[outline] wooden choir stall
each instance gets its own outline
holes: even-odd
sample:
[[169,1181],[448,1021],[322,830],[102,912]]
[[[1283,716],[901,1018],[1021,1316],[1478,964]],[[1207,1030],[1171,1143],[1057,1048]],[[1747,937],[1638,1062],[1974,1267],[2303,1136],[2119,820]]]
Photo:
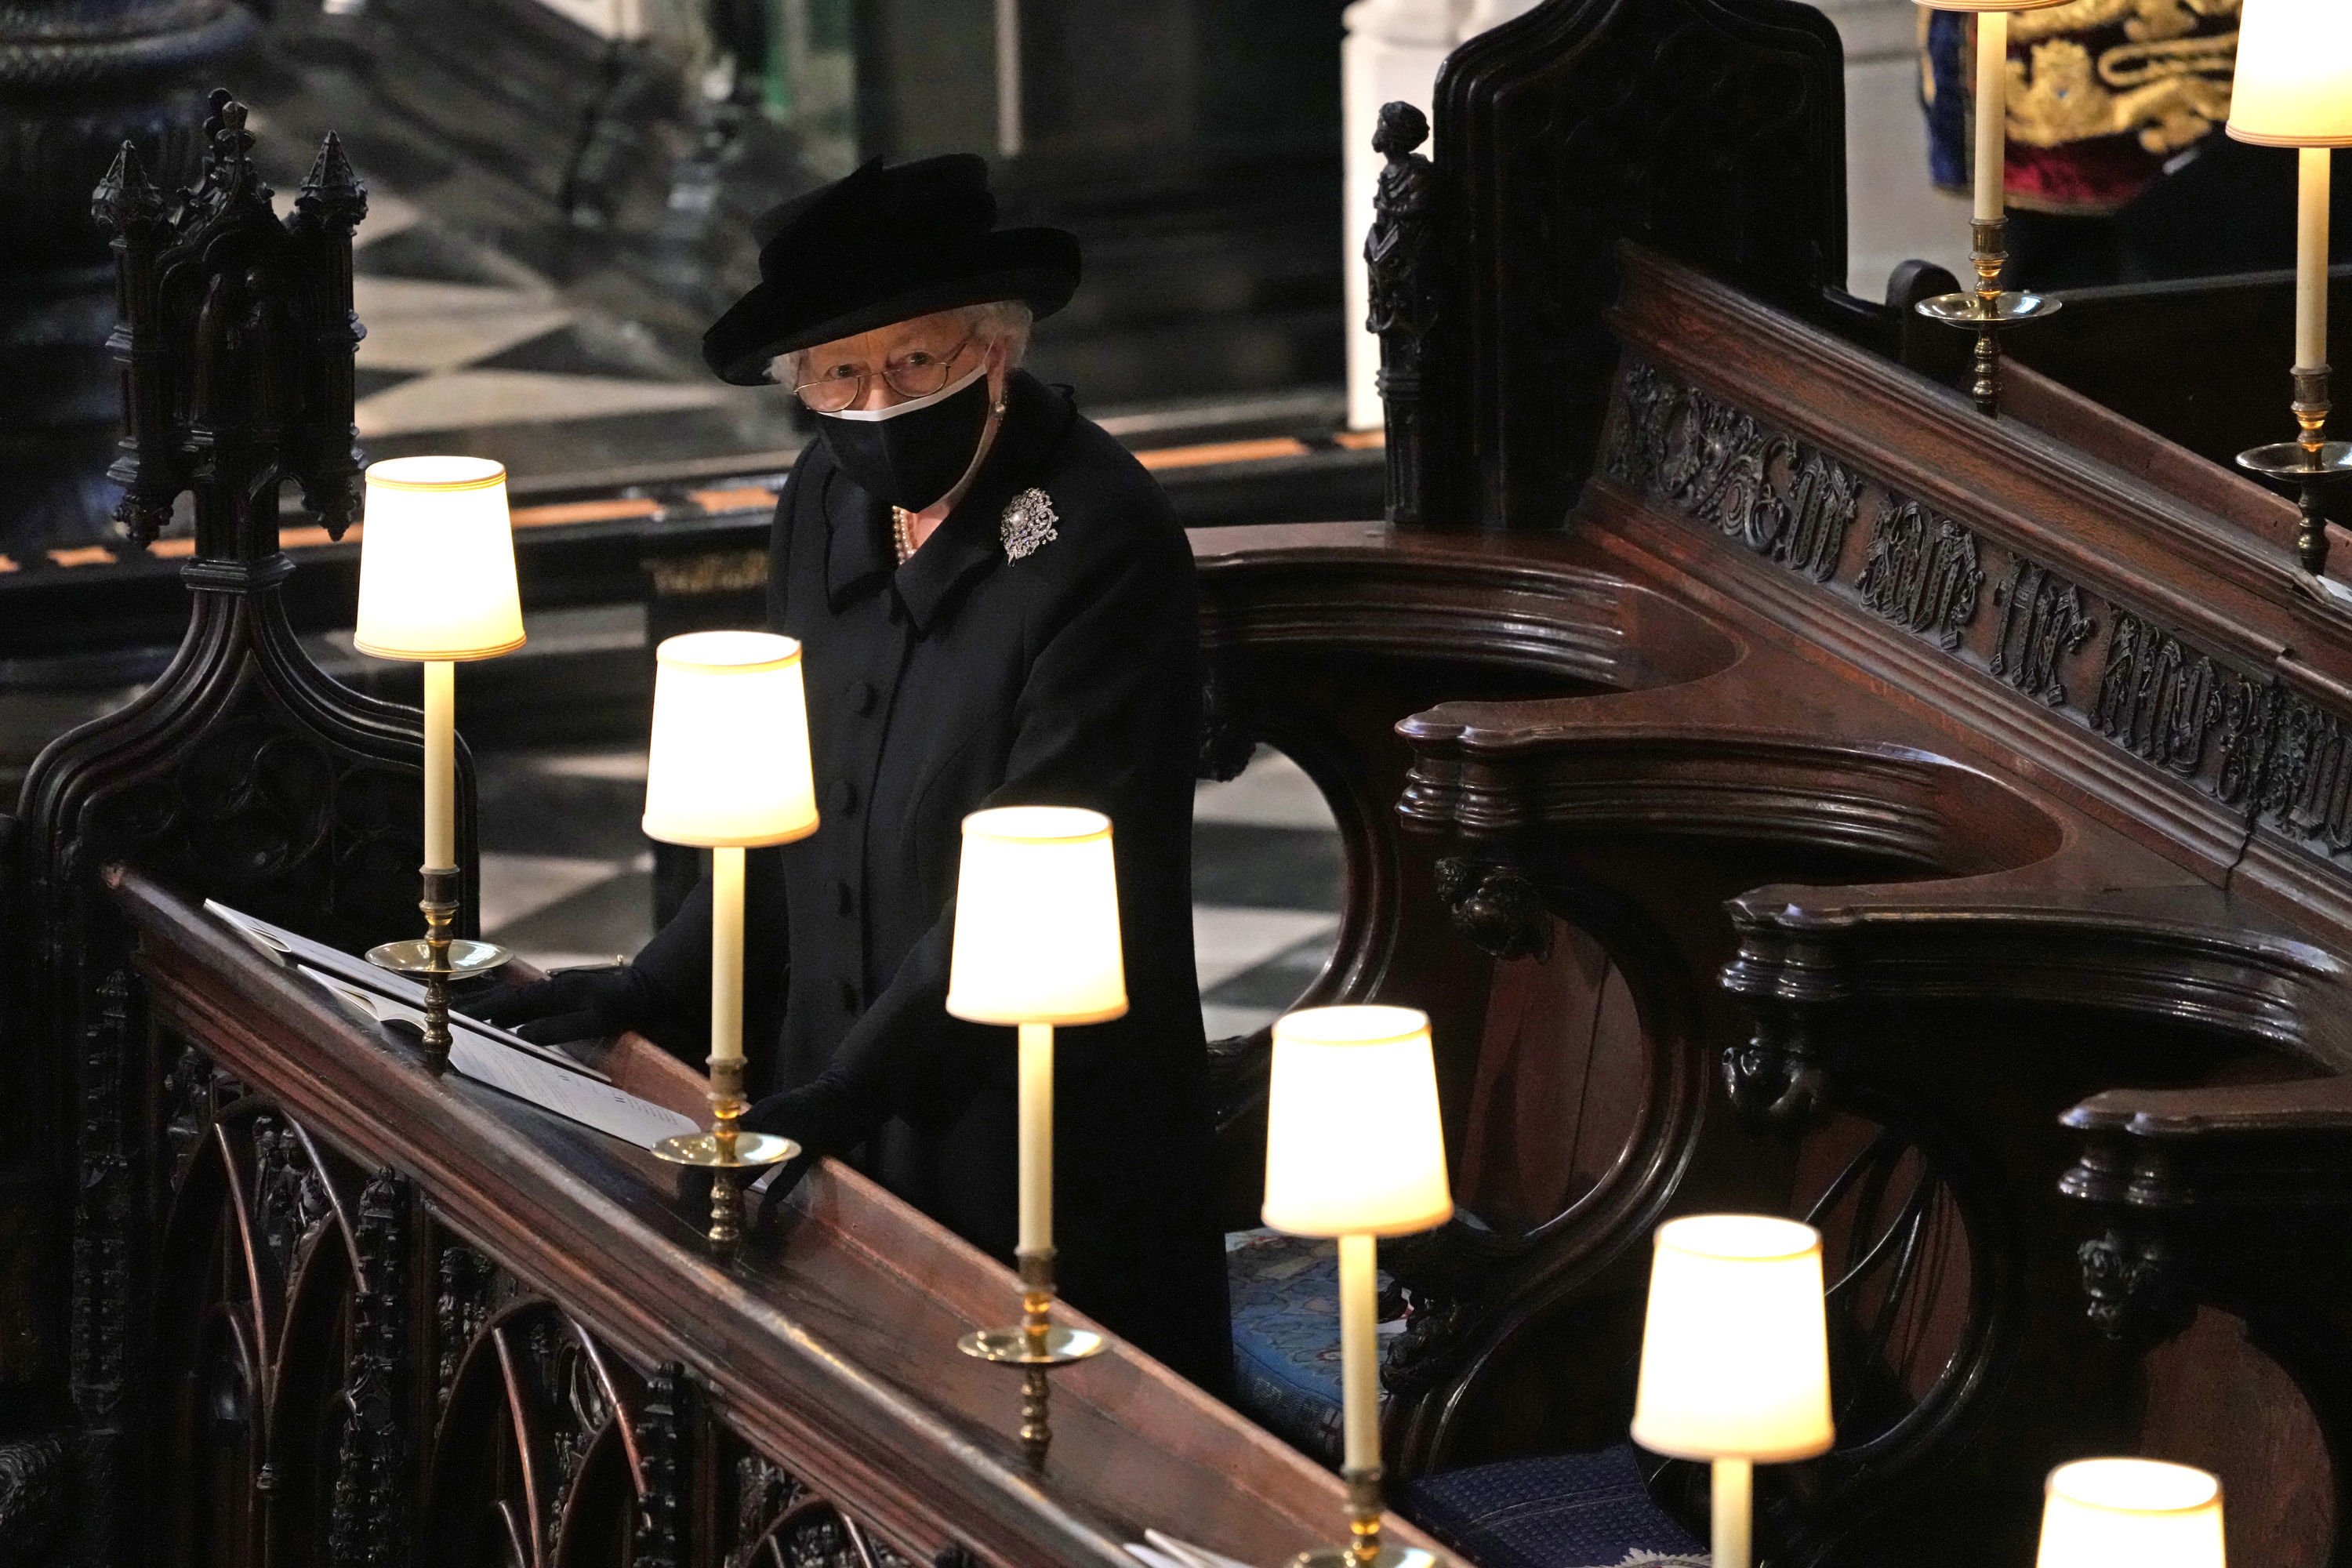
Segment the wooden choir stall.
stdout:
[[[1786,1568],[2030,1563],[2047,1471],[2084,1455],[2141,1453],[2219,1473],[2238,1562],[2303,1568],[2352,1560],[2352,615],[2302,576],[2295,506],[2215,460],[2285,418],[2284,279],[2084,300],[2040,348],[2018,332],[1997,419],[1971,407],[1961,339],[1909,310],[1951,280],[1913,263],[1881,306],[1846,294],[1842,57],[1832,26],[1793,0],[1553,0],[1460,48],[1440,79],[1432,162],[1414,112],[1393,110],[1371,262],[1389,409],[1387,521],[1198,530],[1209,777],[1276,746],[1321,786],[1345,839],[1347,902],[1335,956],[1303,1000],[1403,1003],[1432,1017],[1457,1217],[1384,1249],[1382,1425],[1397,1541],[1481,1562],[1595,1568],[1464,1511],[1476,1480],[1538,1516],[1625,1453],[1653,1229],[1676,1214],[1736,1210],[1808,1219],[1827,1237],[1835,1448],[1758,1473],[1757,1552]],[[1281,1363],[1328,1355],[1235,1247],[1240,1411],[1215,1403],[1127,1346],[1056,1374],[1053,1457],[1033,1473],[1012,1436],[1014,1382],[952,1348],[1011,1295],[1010,1274],[838,1163],[814,1172],[729,1261],[712,1258],[667,1166],[423,1061],[205,914],[210,897],[350,950],[415,924],[419,716],[332,684],[285,630],[275,494],[290,480],[339,528],[353,468],[315,435],[337,392],[312,375],[302,408],[219,405],[200,468],[125,447],[142,506],[196,492],[186,645],[134,704],[53,744],[10,826],[0,1128],[0,1563],[1113,1564],[1150,1529],[1264,1566],[1337,1534],[1338,1408]],[[348,276],[304,258],[359,221],[349,168],[327,154],[287,223],[253,207],[227,134],[189,212],[170,219],[134,170],[109,180],[128,272],[325,279],[291,306],[310,337],[348,310]],[[1228,1230],[1258,1225],[1268,1040],[1215,1042]],[[1642,1455],[1633,1501],[1670,1558],[1706,1538],[1705,1472]],[[127,331],[132,393],[173,384],[170,347]],[[473,921],[471,780],[460,775],[457,834]]]

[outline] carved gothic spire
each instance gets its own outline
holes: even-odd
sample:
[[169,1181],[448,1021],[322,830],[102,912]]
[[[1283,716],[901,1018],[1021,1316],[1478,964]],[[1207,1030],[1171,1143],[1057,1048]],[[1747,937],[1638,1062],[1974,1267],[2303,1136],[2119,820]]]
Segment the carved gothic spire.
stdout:
[[292,223],[295,227],[316,227],[328,232],[348,235],[364,219],[367,212],[367,190],[349,162],[337,134],[330,131],[322,141],[313,164],[298,194]]

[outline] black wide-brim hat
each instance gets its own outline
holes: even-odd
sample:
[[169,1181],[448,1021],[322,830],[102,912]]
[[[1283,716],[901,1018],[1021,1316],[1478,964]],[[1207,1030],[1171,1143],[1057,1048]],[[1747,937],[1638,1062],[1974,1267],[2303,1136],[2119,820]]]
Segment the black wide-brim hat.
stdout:
[[1066,305],[1081,277],[1076,237],[1047,226],[998,229],[985,160],[959,153],[888,166],[877,158],[845,177],[773,208],[754,224],[761,280],[723,314],[702,339],[705,361],[721,379],[738,384],[763,384],[772,357],[934,311],[1001,300],[1021,300],[1040,319]]

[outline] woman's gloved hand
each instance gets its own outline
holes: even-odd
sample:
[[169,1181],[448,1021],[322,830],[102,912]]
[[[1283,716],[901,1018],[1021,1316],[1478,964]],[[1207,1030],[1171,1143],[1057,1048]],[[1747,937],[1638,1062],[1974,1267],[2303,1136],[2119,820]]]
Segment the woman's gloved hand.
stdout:
[[473,1016],[537,1044],[552,1046],[612,1037],[644,1025],[655,1013],[647,979],[631,964],[562,969],[537,982],[501,985],[470,1010]]
[[822,1078],[807,1085],[759,1100],[745,1112],[740,1123],[744,1130],[776,1134],[800,1144],[802,1152],[785,1163],[762,1191],[760,1214],[763,1220],[820,1157],[845,1154],[865,1141],[872,1130],[856,1108],[856,1097],[837,1080]]

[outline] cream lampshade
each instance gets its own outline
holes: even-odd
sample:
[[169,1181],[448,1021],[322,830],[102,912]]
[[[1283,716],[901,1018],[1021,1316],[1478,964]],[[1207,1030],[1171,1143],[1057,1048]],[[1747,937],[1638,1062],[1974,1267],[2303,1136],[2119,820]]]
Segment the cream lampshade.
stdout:
[[996,1025],[1080,1025],[1118,1018],[1128,1011],[1110,822],[1098,812],[1064,806],[1006,806],[974,813],[964,818],[947,1012],[961,1019]]
[[2305,147],[2352,147],[2352,6],[2340,0],[2243,0],[2228,132],[2238,140],[2266,145]]
[[804,837],[817,827],[800,644],[792,639],[761,631],[710,631],[671,637],[659,644],[643,831],[664,842],[710,847],[776,845]]
[[2220,1480],[2206,1471],[2183,1465],[2135,1458],[2093,1458],[2060,1466],[2049,1475],[2036,1568],[2226,1568],[2222,1499]]
[[1268,1226],[1303,1236],[1396,1236],[1427,1229],[1446,1221],[1452,1210],[1428,1019],[1421,1011],[1401,1007],[1358,1005],[1308,1009],[1286,1015],[1274,1025],[1268,1097],[1267,1163],[1263,1215]]
[[1712,1461],[1713,1563],[1717,1568],[1747,1568],[1751,1560],[1752,1468],[1756,1462],[1781,1462],[1819,1456],[1832,1445],[1821,1236],[1810,1226],[1770,1216],[1717,1215],[1684,1217],[1661,1226],[1656,1233],[1632,1437],[1643,1447],[1677,1458]]
[[1694,1215],[1663,1224],[1656,1237],[1632,1436],[1645,1449],[1690,1460],[1731,1458],[1778,1463],[1825,1453],[1833,1441],[1829,1390],[1821,1237],[1811,1226],[1767,1215]]
[[813,834],[817,825],[800,645],[789,637],[752,631],[713,631],[667,637],[656,648],[656,679],[643,831],[656,840],[712,849],[711,1049],[714,1104],[740,1109],[745,847],[783,844]]
[[416,457],[379,461],[367,467],[355,645],[362,652],[378,658],[435,661],[470,660],[508,653],[524,643],[504,470],[495,460],[464,457]]

